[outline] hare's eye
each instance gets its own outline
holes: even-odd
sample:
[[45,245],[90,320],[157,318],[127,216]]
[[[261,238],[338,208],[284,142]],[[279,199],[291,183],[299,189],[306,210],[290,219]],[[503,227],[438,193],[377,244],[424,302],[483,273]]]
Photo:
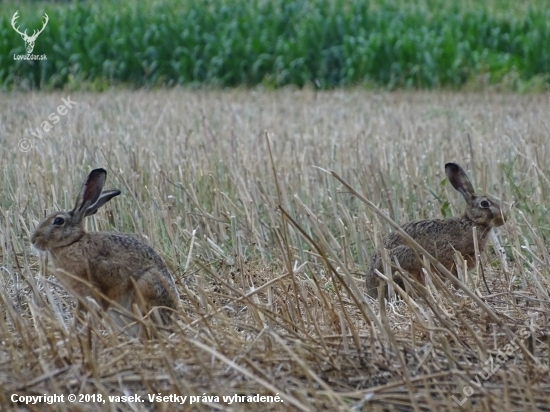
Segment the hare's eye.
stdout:
[[485,200],[480,203],[482,207],[489,207],[490,205],[490,203],[486,200]]
[[62,217],[58,217],[53,221],[53,225],[63,225],[65,223],[65,219],[61,218]]

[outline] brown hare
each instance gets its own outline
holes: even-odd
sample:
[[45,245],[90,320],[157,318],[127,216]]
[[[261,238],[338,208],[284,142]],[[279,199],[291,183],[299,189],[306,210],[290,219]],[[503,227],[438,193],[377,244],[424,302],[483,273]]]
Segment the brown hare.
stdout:
[[[112,301],[131,312],[135,303],[143,315],[156,307],[178,308],[179,298],[173,277],[163,261],[151,247],[129,234],[117,233],[89,233],[84,228],[84,218],[96,213],[98,209],[111,199],[121,193],[118,189],[102,191],[108,173],[103,169],[91,170],[78,195],[74,209],[68,212],[62,211],[53,213],[40,222],[31,237],[32,246],[41,251],[49,251],[55,267],[55,275],[66,288],[78,298],[78,310],[84,310],[82,300],[88,297],[94,297],[106,312]],[[160,318],[156,316],[156,321],[163,323],[170,321],[170,313],[160,310]]]
[[[401,227],[404,231],[456,276],[457,270],[454,264],[455,250],[460,252],[467,261],[470,269],[475,263],[475,252],[473,234],[473,228],[477,227],[477,238],[479,250],[483,250],[489,233],[492,228],[503,225],[506,219],[499,206],[487,197],[475,193],[472,185],[467,175],[457,163],[447,163],[444,169],[450,182],[457,191],[462,194],[466,202],[466,208],[462,216],[445,219],[431,219],[411,222]],[[401,267],[417,280],[423,284],[422,271],[422,266],[412,249],[404,243],[399,233],[393,232],[384,238],[383,247],[389,251],[389,256],[392,263],[397,259]],[[366,284],[367,294],[374,298],[378,296],[378,287],[380,278],[375,274],[375,269],[384,273],[380,252],[376,251],[372,256],[370,266],[366,275]],[[402,281],[396,281],[403,286]]]

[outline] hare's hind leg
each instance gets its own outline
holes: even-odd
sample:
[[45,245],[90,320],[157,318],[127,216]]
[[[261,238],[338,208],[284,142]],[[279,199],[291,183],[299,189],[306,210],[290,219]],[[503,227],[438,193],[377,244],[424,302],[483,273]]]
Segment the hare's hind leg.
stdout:
[[158,325],[166,325],[172,322],[171,310],[160,308],[163,307],[177,310],[179,303],[179,297],[174,283],[169,274],[161,272],[157,270],[151,270],[142,276],[136,283],[136,287],[138,298],[142,300],[142,306],[147,312],[151,311],[152,318]]
[[396,264],[396,260],[401,269],[406,272],[419,283],[423,285],[425,284],[422,273],[422,265],[418,260],[413,250],[409,247],[405,245],[400,245],[391,250],[389,254],[390,260],[390,264],[392,265],[392,272],[393,276],[392,279],[401,289],[406,290],[405,283],[399,273],[396,274],[397,269],[393,268]]

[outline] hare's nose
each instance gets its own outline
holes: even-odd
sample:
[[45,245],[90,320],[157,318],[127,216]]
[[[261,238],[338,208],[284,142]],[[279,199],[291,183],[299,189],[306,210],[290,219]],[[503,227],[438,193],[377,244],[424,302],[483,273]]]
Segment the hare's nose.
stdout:
[[501,226],[505,223],[507,219],[506,215],[504,215],[502,213],[495,217],[494,222],[494,226]]
[[38,237],[34,232],[31,236],[30,240],[32,245],[35,245],[36,241],[37,243]]

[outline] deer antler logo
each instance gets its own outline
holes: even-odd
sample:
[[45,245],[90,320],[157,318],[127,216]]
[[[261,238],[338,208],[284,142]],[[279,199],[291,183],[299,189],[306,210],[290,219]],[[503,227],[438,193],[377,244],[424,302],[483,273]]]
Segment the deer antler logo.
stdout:
[[34,46],[36,40],[39,34],[43,31],[47,24],[49,20],[48,14],[44,13],[44,20],[42,28],[38,31],[34,30],[32,36],[28,36],[26,32],[22,33],[16,25],[16,21],[18,17],[18,10],[14,14],[11,22],[12,26],[17,33],[21,35],[21,36],[25,42],[25,46],[28,54],[32,53]]

